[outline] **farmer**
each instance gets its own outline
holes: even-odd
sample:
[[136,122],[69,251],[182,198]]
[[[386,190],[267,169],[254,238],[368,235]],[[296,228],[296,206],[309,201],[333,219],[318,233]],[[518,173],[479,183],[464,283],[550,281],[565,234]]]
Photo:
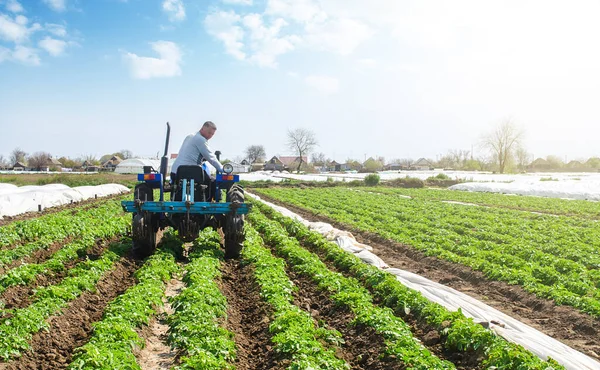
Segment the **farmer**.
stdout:
[[212,121],[206,121],[198,132],[188,135],[184,140],[177,157],[171,169],[171,179],[175,180],[178,167],[182,165],[201,165],[203,160],[207,161],[216,168],[217,172],[223,172],[223,166],[209,147],[208,142],[213,136],[215,134],[217,127]]

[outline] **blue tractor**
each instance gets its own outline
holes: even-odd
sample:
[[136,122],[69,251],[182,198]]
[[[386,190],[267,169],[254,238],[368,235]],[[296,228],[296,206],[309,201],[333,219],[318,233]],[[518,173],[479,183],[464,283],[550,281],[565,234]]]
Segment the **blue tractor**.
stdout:
[[[198,236],[200,231],[208,227],[222,230],[225,250],[225,258],[230,259],[239,257],[244,239],[244,215],[249,212],[250,206],[244,203],[244,190],[239,184],[239,175],[233,175],[233,167],[229,164],[224,165],[224,173],[217,174],[215,178],[211,177],[206,162],[199,166],[179,166],[175,177],[167,181],[168,151],[170,126],[167,122],[167,133],[164,155],[161,159],[160,172],[149,166],[145,166],[142,174],[138,174],[139,183],[134,187],[134,201],[121,201],[124,211],[132,213],[132,231],[133,249],[136,254],[143,257],[150,255],[156,248],[163,229],[169,226],[177,230],[180,239],[185,242],[194,241]],[[154,189],[159,189],[159,200],[154,199]],[[170,193],[169,201],[165,200],[166,193]],[[225,202],[222,201],[222,192],[225,192]],[[216,152],[218,158],[220,153]]]

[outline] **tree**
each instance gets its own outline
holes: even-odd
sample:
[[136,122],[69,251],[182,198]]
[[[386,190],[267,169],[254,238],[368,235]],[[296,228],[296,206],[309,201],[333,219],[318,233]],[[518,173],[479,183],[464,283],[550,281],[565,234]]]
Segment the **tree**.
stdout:
[[0,155],[0,168],[5,168],[9,166],[9,164],[6,159],[5,159],[3,155]]
[[288,140],[287,144],[288,148],[296,154],[299,158],[297,170],[299,172],[303,162],[303,156],[308,155],[313,149],[317,145],[317,141],[313,132],[309,130],[303,128],[299,128],[294,130],[288,130],[287,136]]
[[99,165],[101,164],[94,154],[86,154],[82,156],[82,162],[88,161],[90,164],[95,165]]
[[382,170],[384,165],[381,161],[373,159],[374,158],[370,158],[363,164],[363,168],[364,172],[374,172]]
[[266,157],[266,154],[264,146],[260,145],[250,145],[252,146],[247,147],[245,151],[245,153],[247,160],[251,163],[249,164],[253,164],[257,161]]
[[51,162],[51,154],[46,152],[41,151],[35,153],[30,156],[28,162],[28,166],[33,169],[40,170],[44,167],[49,165]]
[[11,152],[10,158],[10,162],[11,162],[13,166],[18,162],[25,162],[26,160],[27,153],[22,150],[18,147]]
[[117,156],[119,156],[122,160],[128,159],[133,157],[133,152],[127,149],[122,149],[122,150],[116,153],[113,154]]
[[80,166],[81,162],[79,162],[70,158],[66,157],[62,156],[64,157],[60,157],[58,160],[62,165],[65,168],[74,168]]
[[518,146],[515,152],[517,163],[518,166],[521,171],[524,171],[528,165],[532,162],[533,158],[533,155],[528,152],[527,151],[524,147],[520,146]]
[[331,161],[327,159],[324,153],[320,152],[321,153],[313,153],[311,157],[311,162],[315,165],[321,166]]
[[564,167],[565,164],[561,158],[555,155],[549,155],[546,157],[546,161],[548,162],[550,168],[553,169],[559,169],[563,167]]
[[481,145],[491,153],[498,167],[499,173],[504,173],[508,165],[514,158],[515,151],[521,144],[524,132],[516,127],[512,120],[507,119],[502,122],[493,132],[489,133],[482,138]]

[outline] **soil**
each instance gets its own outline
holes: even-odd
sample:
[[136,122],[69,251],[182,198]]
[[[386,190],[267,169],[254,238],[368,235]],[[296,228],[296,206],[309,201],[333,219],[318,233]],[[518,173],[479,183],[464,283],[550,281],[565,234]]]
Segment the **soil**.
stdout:
[[237,348],[237,357],[233,365],[239,370],[253,370],[286,369],[290,360],[282,359],[274,352],[274,346],[271,342],[271,335],[268,328],[272,318],[272,310],[269,305],[262,300],[259,294],[260,289],[254,278],[254,266],[241,264],[239,260],[228,260],[222,264],[222,277],[220,283],[220,289],[226,297],[228,302],[227,317],[224,323],[225,327],[234,334],[234,338]]
[[139,261],[132,260],[129,256],[116,262],[113,269],[102,277],[96,286],[97,290],[93,292],[85,292],[79,297],[70,303],[63,311],[61,315],[53,316],[48,320],[49,330],[36,333],[30,343],[32,348],[14,361],[0,365],[1,369],[65,369],[70,362],[73,351],[87,342],[92,331],[92,323],[101,319],[107,303],[111,301],[135,283],[134,272],[139,266]]
[[[57,284],[62,281],[67,274],[69,269],[88,258],[92,260],[99,258],[112,242],[119,238],[113,238],[107,241],[101,239],[97,239],[93,247],[79,257],[64,264],[64,270],[57,272],[52,271],[44,274],[37,274],[36,280],[26,285],[11,286],[0,295],[0,301],[4,303],[6,309],[19,308],[24,308],[30,304],[36,289]],[[26,258],[24,263],[42,263],[62,247],[70,241],[67,241],[62,244],[58,243],[54,243],[49,250],[44,250],[44,252],[34,257]]]
[[171,297],[178,295],[185,286],[183,282],[179,279],[173,279],[167,283],[163,300],[164,306],[159,308],[156,315],[152,320],[149,325],[140,330],[139,334],[145,341],[145,347],[135,352],[138,365],[144,370],[153,370],[170,369],[175,363],[177,356],[177,350],[171,349],[167,342],[168,330],[169,326],[166,322],[167,317],[174,312],[168,300]]
[[336,355],[351,365],[352,369],[367,370],[405,369],[406,368],[398,359],[384,355],[385,349],[384,338],[372,328],[361,325],[355,325],[351,323],[355,315],[347,309],[336,305],[328,296],[326,292],[320,291],[308,278],[296,273],[292,269],[288,269],[288,274],[293,282],[299,289],[294,294],[294,304],[306,311],[318,322],[323,322],[327,324],[326,328],[337,330],[342,334],[344,341]]
[[261,193],[263,199],[287,208],[308,220],[326,222],[339,229],[350,231],[358,242],[373,246],[373,252],[381,258],[391,267],[398,268],[418,274],[431,280],[451,287],[485,303],[498,310],[595,359],[600,361],[600,319],[596,319],[570,306],[558,306],[552,301],[539,298],[520,287],[502,282],[488,280],[483,274],[468,267],[425,255],[412,247],[382,237],[374,233],[361,231],[355,227],[338,222],[324,216],[315,214],[307,210],[285,203]]

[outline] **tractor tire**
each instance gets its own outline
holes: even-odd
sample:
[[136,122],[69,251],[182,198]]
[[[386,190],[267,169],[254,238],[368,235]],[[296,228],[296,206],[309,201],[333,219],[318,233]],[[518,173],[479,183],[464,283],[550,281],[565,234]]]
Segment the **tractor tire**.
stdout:
[[[224,227],[225,255],[225,259],[239,259],[245,237],[244,228],[244,215],[238,214],[227,214]],[[226,194],[226,202],[240,203],[244,203],[244,192],[243,188],[237,185],[233,185]]]
[[[147,212],[143,212],[139,213],[133,213],[132,224],[132,231],[133,253],[140,258],[144,258],[150,255],[155,251],[157,244],[157,238],[158,226],[157,219],[153,218],[151,213]],[[139,201],[143,202],[148,201],[153,201],[153,189],[143,182],[142,184],[137,184],[134,190],[134,201]]]

